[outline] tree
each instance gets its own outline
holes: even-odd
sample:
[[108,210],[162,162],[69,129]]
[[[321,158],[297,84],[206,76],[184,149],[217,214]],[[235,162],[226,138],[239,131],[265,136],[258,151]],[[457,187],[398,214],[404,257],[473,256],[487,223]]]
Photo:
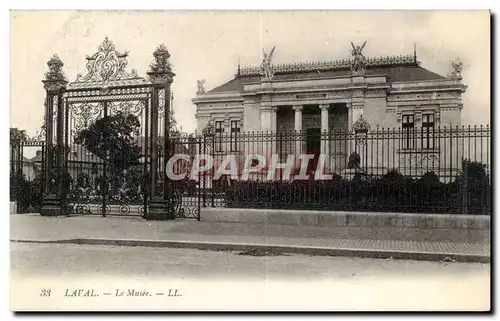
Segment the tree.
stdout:
[[10,131],[10,142],[11,146],[18,146],[24,143],[28,140],[28,135],[27,135],[25,130],[20,130],[17,128],[12,128],[11,126]]
[[136,116],[120,112],[114,115],[105,117],[97,120],[86,128],[77,133],[74,140],[75,144],[83,145],[88,151],[97,156],[107,165],[109,175],[106,181],[111,184],[112,190],[116,193],[120,187],[127,170],[134,166],[139,165],[142,154],[141,148],[135,139],[135,134],[140,132],[140,122]]
[[132,166],[139,164],[139,160],[141,156],[141,150],[134,138],[134,134],[140,130],[140,122],[136,116],[129,114],[125,114],[120,112],[115,115],[105,117],[97,120],[85,129],[78,132],[74,140],[75,144],[83,145],[88,151],[97,156],[111,166],[115,171],[120,172]]

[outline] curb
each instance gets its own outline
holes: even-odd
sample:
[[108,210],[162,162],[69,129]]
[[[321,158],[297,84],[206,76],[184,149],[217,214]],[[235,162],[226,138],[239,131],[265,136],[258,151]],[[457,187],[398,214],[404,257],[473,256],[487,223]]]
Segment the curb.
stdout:
[[246,251],[258,249],[274,250],[281,253],[298,254],[302,254],[314,256],[334,256],[353,257],[383,259],[395,259],[425,261],[448,261],[478,263],[490,263],[490,256],[486,255],[450,253],[422,252],[396,251],[384,250],[380,251],[361,249],[352,249],[313,247],[290,246],[267,244],[240,244],[217,242],[218,243],[211,242],[156,240],[130,240],[108,239],[95,239],[77,238],[79,239],[55,240],[46,241],[34,240],[10,240],[11,242],[24,243],[59,244],[95,245],[114,246],[145,247],[170,248],[181,248],[216,251]]

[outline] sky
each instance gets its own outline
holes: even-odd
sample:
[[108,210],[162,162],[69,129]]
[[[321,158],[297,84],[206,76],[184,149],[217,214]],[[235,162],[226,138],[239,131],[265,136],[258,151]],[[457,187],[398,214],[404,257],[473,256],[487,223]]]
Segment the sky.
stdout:
[[450,61],[460,57],[464,64],[463,81],[468,87],[463,99],[462,123],[466,124],[490,124],[490,17],[487,11],[253,11],[38,11],[11,11],[11,72],[10,76],[11,92],[10,126],[25,129],[31,137],[39,129],[43,122],[45,92],[41,82],[47,69],[46,63],[56,52],[64,63],[64,69],[69,81],[74,81],[78,73],[86,74],[86,56],[94,54],[105,37],[109,37],[119,51],[129,51],[128,68],[137,70],[140,76],[147,77],[146,72],[153,59],[152,53],[162,42],[167,46],[176,75],[172,86],[175,118],[185,131],[190,132],[196,128],[195,106],[190,100],[196,96],[197,79],[206,79],[205,87],[209,90],[231,79],[236,72],[239,60],[242,66],[259,65],[263,48],[269,49],[276,45],[273,63],[283,63],[341,59],[350,57],[351,42],[360,43],[367,41],[364,51],[366,57],[408,54],[413,54],[413,45],[417,46],[417,57],[423,67],[444,76],[451,71]]

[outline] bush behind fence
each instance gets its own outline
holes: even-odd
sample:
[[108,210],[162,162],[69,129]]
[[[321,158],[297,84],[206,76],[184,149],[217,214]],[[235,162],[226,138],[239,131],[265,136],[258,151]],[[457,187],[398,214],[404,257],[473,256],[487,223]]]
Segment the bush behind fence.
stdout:
[[[380,178],[372,178],[357,174],[352,180],[345,179],[337,175],[330,180],[320,181],[275,181],[271,182],[249,181],[234,181],[222,192],[220,187],[215,189],[222,195],[224,206],[232,208],[254,208],[324,210],[341,210],[393,212],[475,214],[490,214],[491,208],[491,189],[490,180],[483,165],[479,163],[464,161],[464,166],[467,170],[453,182],[441,182],[435,173],[429,172],[417,179],[402,175],[396,170],[392,170]],[[216,202],[216,206],[222,204]]]

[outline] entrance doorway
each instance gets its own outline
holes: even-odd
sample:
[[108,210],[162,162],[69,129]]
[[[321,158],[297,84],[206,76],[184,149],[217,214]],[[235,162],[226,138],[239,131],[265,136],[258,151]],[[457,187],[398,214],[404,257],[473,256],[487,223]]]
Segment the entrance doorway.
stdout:
[[306,131],[306,153],[314,155],[313,159],[309,161],[308,169],[308,173],[316,171],[318,159],[321,151],[321,128],[307,128]]

